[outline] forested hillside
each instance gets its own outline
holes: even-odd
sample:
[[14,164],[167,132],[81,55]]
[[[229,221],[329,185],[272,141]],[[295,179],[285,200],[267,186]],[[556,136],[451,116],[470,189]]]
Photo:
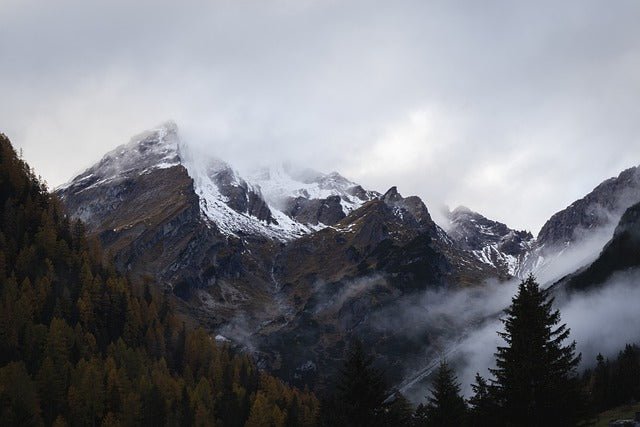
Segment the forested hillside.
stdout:
[[274,426],[315,425],[319,404],[312,394],[293,389],[259,370],[248,356],[234,353],[226,346],[215,341],[203,330],[187,328],[154,283],[133,283],[115,271],[111,264],[104,261],[98,244],[87,239],[82,222],[70,222],[56,199],[17,154],[6,136],[0,135],[0,423],[8,425],[177,425]]

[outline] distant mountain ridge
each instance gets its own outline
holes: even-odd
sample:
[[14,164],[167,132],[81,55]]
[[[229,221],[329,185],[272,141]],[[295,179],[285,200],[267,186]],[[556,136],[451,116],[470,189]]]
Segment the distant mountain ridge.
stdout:
[[556,286],[568,292],[585,291],[600,286],[618,272],[640,267],[640,202],[626,209],[617,226],[611,239],[604,247],[597,257],[592,263],[576,272],[562,279]]
[[[597,186],[588,194],[552,216],[544,225],[536,238],[529,232],[513,230],[501,223],[489,219],[465,207],[459,207],[449,213],[450,225],[446,228],[449,236],[463,248],[471,252],[481,261],[502,269],[510,275],[523,278],[530,273],[534,273],[544,282],[551,283],[576,269],[593,261],[607,241],[612,237],[615,228],[626,209],[640,201],[640,167],[632,167],[621,172],[618,176],[606,180]],[[573,262],[567,263],[568,258]]]
[[[528,232],[515,230],[462,207],[451,212],[447,232],[434,222],[425,203],[418,196],[403,197],[394,186],[384,193],[368,190],[334,172],[327,174],[285,165],[267,168],[243,177],[224,161],[196,151],[181,139],[176,125],[170,122],[134,137],[128,144],[118,147],[57,191],[71,215],[84,220],[122,270],[139,277],[153,276],[177,297],[182,310],[198,322],[257,353],[263,366],[300,385],[315,381],[324,368],[330,369],[349,337],[357,336],[390,361],[399,348],[418,357],[422,349],[409,342],[401,342],[376,328],[371,313],[390,306],[400,298],[411,298],[428,289],[452,288],[483,284],[488,279],[501,281],[549,266],[567,246],[551,251],[548,242],[563,240],[563,230],[584,226],[582,213],[606,196],[588,196],[589,203],[577,203],[566,209],[574,213],[551,218],[542,244]],[[614,179],[603,191],[635,196],[636,180]],[[611,220],[622,214],[615,203],[602,203],[605,209],[612,205]],[[602,246],[588,252],[594,259]],[[568,245],[580,246],[578,238]],[[290,342],[299,342],[301,346],[291,347]]]
[[[370,325],[367,313],[406,295],[441,286],[465,286],[504,275],[493,266],[480,262],[467,251],[460,249],[432,219],[425,204],[417,197],[403,197],[394,186],[384,194],[365,189],[339,175],[297,170],[287,166],[264,170],[251,178],[244,178],[223,160],[205,157],[181,141],[176,125],[169,123],[133,138],[128,144],[121,146],[57,191],[72,216],[86,220],[90,232],[98,236],[121,270],[138,277],[153,276],[176,296],[183,311],[203,325],[260,353],[265,365],[276,371],[284,357],[291,372],[281,372],[282,376],[293,375],[298,367],[307,366],[309,361],[319,367],[330,362],[347,337],[356,334],[385,352],[390,348],[386,337]],[[298,352],[280,342],[289,333],[313,343]],[[324,299],[334,299],[330,316]],[[305,371],[301,378],[313,377],[318,371]],[[377,285],[351,287],[355,282]]]
[[474,254],[479,260],[504,270],[509,276],[520,276],[524,273],[521,270],[524,259],[531,249],[535,241],[532,234],[527,231],[519,231],[511,229],[502,223],[491,220],[461,205],[449,214],[450,225],[447,229],[448,235],[463,248]]

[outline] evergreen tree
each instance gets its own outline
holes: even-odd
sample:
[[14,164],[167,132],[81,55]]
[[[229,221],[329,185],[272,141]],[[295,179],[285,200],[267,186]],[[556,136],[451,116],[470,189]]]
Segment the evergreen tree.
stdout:
[[517,293],[512,300],[512,305],[505,311],[506,317],[503,321],[505,328],[504,332],[499,333],[507,345],[498,347],[496,355],[496,367],[492,372],[495,377],[494,383],[497,399],[503,410],[503,417],[508,425],[533,426],[575,425],[581,414],[581,398],[576,369],[581,357],[575,355],[575,341],[565,346],[570,331],[565,324],[560,324],[560,312],[552,308],[553,301],[548,292],[540,288],[534,277],[531,275],[521,282]]
[[323,423],[328,426],[362,427],[369,426],[385,426],[390,424],[385,423],[385,415],[388,408],[385,400],[388,394],[388,390],[381,373],[372,366],[374,360],[365,354],[361,342],[355,341],[348,353],[347,359],[340,373],[335,392],[324,404],[322,409]]
[[592,375],[592,381],[590,385],[591,391],[591,400],[595,410],[599,412],[605,410],[611,404],[610,387],[610,382],[609,363],[604,358],[601,353],[596,358],[597,363]]
[[471,385],[474,394],[468,401],[469,407],[468,424],[473,427],[495,426],[500,424],[497,416],[499,409],[493,392],[491,387],[484,378],[477,372],[475,379],[475,383]]
[[22,362],[12,362],[0,369],[0,424],[5,425],[35,426],[42,425],[42,420],[40,414],[40,409],[35,385]]
[[387,409],[386,410],[386,417],[388,425],[406,426],[411,424],[413,415],[413,407],[409,401],[400,392],[396,392],[391,400]]
[[426,425],[436,427],[462,426],[465,421],[467,408],[464,400],[460,393],[460,385],[452,368],[448,365],[446,361],[442,361],[437,371],[432,387],[431,394],[428,398],[426,408]]
[[636,400],[640,398],[640,353],[638,349],[635,345],[627,344],[624,350],[620,352],[616,361],[616,367],[613,374],[612,385],[613,403],[618,404],[625,404]]

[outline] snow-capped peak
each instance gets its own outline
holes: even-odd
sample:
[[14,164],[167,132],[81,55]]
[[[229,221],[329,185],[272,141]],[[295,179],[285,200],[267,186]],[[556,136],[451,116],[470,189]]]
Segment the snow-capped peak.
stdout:
[[168,121],[155,128],[136,135],[126,144],[121,145],[106,154],[99,162],[73,178],[69,183],[63,185],[58,189],[63,189],[81,184],[85,188],[106,183],[113,180],[118,180],[133,174],[142,174],[154,169],[168,168],[180,164],[179,141],[177,126],[174,122]]
[[263,169],[246,180],[231,165],[216,157],[210,151],[181,140],[177,125],[171,120],[135,136],[127,144],[121,145],[107,154],[97,163],[59,189],[78,193],[97,186],[119,185],[126,179],[181,165],[193,181],[194,190],[199,198],[202,216],[224,234],[238,236],[259,235],[280,240],[292,239],[332,224],[370,200],[379,196],[377,192],[366,191],[358,185],[335,172],[327,174],[286,165]]

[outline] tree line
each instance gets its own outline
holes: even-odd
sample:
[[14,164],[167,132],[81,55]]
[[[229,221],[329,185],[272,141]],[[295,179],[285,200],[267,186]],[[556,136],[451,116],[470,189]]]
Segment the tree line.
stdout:
[[414,409],[402,395],[396,393],[385,383],[383,374],[366,354],[359,343],[354,344],[331,392],[322,402],[322,420],[325,426],[392,426],[433,427],[465,426],[474,427],[497,426],[564,426],[591,425],[601,412],[621,405],[640,401],[640,350],[638,346],[629,344],[611,361],[599,354],[596,359],[596,366],[581,373],[577,369],[582,355],[576,355],[576,342],[568,342],[569,330],[560,320],[560,311],[552,309],[553,299],[547,290],[542,290],[532,275],[522,281],[503,319],[504,331],[499,332],[505,343],[495,351],[495,368],[490,370],[490,379],[476,374],[471,396],[467,399],[462,396],[461,387],[453,368],[443,359],[434,375],[424,403]]
[[364,354],[360,345],[355,345],[342,369],[334,394],[323,401],[322,412],[326,425],[363,426],[564,426],[577,425],[585,416],[585,399],[577,371],[581,356],[575,354],[575,342],[565,344],[570,330],[560,322],[560,312],[552,308],[553,300],[547,291],[541,289],[534,276],[522,281],[503,320],[504,331],[499,333],[505,344],[497,348],[495,355],[495,368],[491,370],[492,378],[486,379],[477,374],[471,398],[467,401],[462,397],[460,385],[452,368],[443,360],[436,372],[426,401],[414,410],[401,395],[397,394],[389,400],[390,389],[384,385],[381,372],[374,367],[371,359]]

